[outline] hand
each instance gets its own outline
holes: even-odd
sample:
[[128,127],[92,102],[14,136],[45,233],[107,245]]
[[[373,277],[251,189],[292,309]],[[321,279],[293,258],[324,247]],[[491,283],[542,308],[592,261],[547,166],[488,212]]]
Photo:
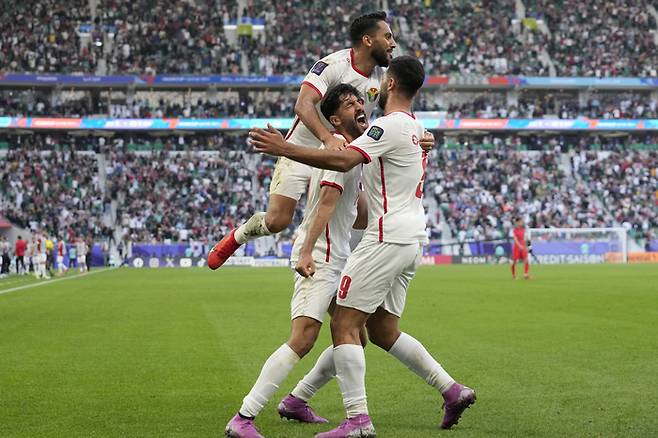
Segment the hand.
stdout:
[[298,261],[296,265],[295,270],[302,276],[306,278],[314,275],[316,268],[314,261],[311,254],[305,253],[301,253]]
[[285,149],[286,142],[282,134],[271,125],[268,123],[266,131],[260,128],[252,128],[249,133],[251,143],[256,151],[276,156],[282,156]]
[[345,149],[345,142],[342,140],[333,135],[331,135],[327,140],[323,142],[327,150],[339,151]]
[[435,144],[435,140],[434,135],[430,132],[426,130],[425,129],[423,137],[419,140],[420,146],[424,152],[429,152],[433,149]]

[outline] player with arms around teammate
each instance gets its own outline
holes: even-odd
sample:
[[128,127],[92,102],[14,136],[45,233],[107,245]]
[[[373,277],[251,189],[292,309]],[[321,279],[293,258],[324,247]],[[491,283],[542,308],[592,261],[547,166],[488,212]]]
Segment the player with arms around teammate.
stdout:
[[[292,328],[290,338],[273,353],[265,363],[257,380],[239,410],[226,427],[226,436],[245,438],[260,437],[253,421],[298,361],[310,351],[318,336],[323,319],[335,297],[342,269],[350,252],[350,229],[356,224],[361,168],[357,167],[346,173],[315,169],[312,174],[308,201],[291,256],[291,263],[296,264],[295,286],[291,304]],[[328,90],[321,105],[322,112],[344,140],[351,141],[362,134],[368,125],[361,96],[357,89],[348,84],[341,84]],[[278,405],[280,416],[309,423],[326,423],[327,419],[317,416],[298,394],[308,394],[308,387],[320,387],[333,377],[332,347],[329,347],[320,357],[319,362],[329,362],[329,367],[321,363],[319,367],[330,372],[309,373],[304,380],[310,380],[303,388],[299,386]],[[308,268],[309,263],[313,265],[311,273]]]
[[[295,107],[296,118],[285,139],[294,143],[317,149],[322,143],[330,150],[338,150],[345,143],[331,134],[333,127],[320,112],[320,101],[328,89],[343,83],[353,85],[364,98],[365,113],[368,120],[376,105],[379,95],[379,86],[396,44],[384,12],[376,12],[363,15],[355,19],[350,25],[350,37],[353,47],[332,53],[316,63],[310,70],[303,81]],[[290,225],[298,201],[307,189],[312,170],[310,166],[281,157],[277,163],[270,187],[270,195],[267,213],[258,212],[244,224],[233,230],[212,248],[208,256],[208,266],[212,269],[218,269],[243,244],[250,240],[282,231]],[[428,133],[421,138],[424,147],[431,148],[434,144],[434,137]]]
[[525,226],[522,218],[519,216],[514,219],[514,228],[511,233],[513,240],[512,255],[511,268],[513,279],[516,279],[516,263],[519,261],[523,261],[524,265],[524,279],[530,279],[529,272],[528,249],[526,245],[525,234]]
[[400,360],[439,392],[444,400],[445,411],[441,427],[449,428],[456,424],[463,411],[475,401],[475,391],[456,382],[427,351],[419,341],[399,330],[399,320],[404,308],[407,289],[422,256],[422,247],[426,243],[425,214],[422,202],[422,188],[427,157],[420,148],[419,141],[424,129],[411,113],[412,100],[424,82],[424,69],[418,60],[409,56],[401,56],[392,61],[381,86],[380,104],[386,115],[374,121],[366,133],[354,141],[343,151],[326,151],[301,147],[285,141],[277,131],[257,129],[251,131],[252,142],[258,151],[286,157],[317,167],[345,171],[364,163],[363,175],[369,222],[362,241],[348,259],[342,275],[331,325],[334,346],[333,355],[336,374],[348,418],[336,429],[316,436],[322,438],[362,437],[375,436],[375,431],[368,414],[365,386],[365,357],[359,338],[360,329],[365,322],[370,340]]

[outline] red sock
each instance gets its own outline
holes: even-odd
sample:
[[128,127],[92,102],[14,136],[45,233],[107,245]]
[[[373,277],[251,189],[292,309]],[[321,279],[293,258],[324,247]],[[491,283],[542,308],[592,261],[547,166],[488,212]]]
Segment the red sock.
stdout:
[[529,265],[528,261],[525,261],[524,264],[524,272],[527,277],[529,270]]
[[515,265],[517,264],[513,263],[511,268],[513,276],[515,277]]

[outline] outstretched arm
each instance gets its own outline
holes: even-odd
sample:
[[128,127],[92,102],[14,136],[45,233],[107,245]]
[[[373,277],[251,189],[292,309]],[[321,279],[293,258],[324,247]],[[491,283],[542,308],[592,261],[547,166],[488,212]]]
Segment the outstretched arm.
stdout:
[[359,152],[350,148],[340,151],[332,151],[300,146],[285,141],[281,133],[268,124],[268,129],[253,128],[249,134],[252,144],[256,151],[276,156],[282,156],[304,164],[323,169],[345,172],[351,169],[357,165],[365,162],[364,156]]

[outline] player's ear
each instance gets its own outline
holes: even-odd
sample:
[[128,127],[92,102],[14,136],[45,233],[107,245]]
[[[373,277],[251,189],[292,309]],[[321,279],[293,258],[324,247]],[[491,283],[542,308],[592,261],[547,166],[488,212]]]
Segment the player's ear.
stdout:
[[328,121],[330,122],[332,126],[337,127],[335,126],[340,126],[341,124],[340,118],[336,115],[331,115]]
[[388,77],[387,88],[388,91],[392,91],[396,86],[396,82],[395,78],[389,75]]
[[361,41],[363,45],[369,48],[372,47],[373,43],[373,40],[371,36],[367,34],[364,34]]

